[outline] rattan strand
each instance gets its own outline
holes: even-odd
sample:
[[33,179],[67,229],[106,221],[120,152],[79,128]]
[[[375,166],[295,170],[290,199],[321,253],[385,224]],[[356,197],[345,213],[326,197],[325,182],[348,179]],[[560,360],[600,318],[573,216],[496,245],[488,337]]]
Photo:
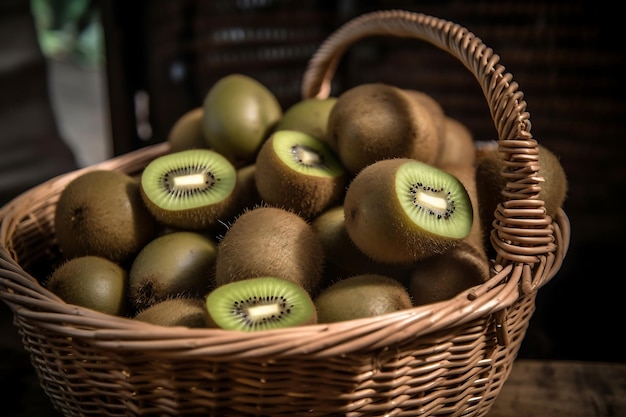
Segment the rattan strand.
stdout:
[[501,174],[507,178],[506,200],[495,210],[491,242],[497,254],[491,279],[448,300],[374,318],[269,331],[262,335],[211,329],[163,328],[66,304],[39,284],[59,254],[55,243],[53,218],[55,203],[65,184],[89,169],[113,169],[137,176],[148,162],[169,150],[167,143],[147,147],[49,181],[26,192],[0,209],[0,297],[14,312],[15,322],[42,386],[56,408],[68,416],[178,415],[245,416],[342,415],[346,416],[485,415],[508,377],[534,309],[536,292],[557,273],[568,250],[570,228],[567,216],[561,209],[553,219],[547,216],[538,195],[543,179],[538,176],[537,143],[531,136],[529,114],[518,86],[499,63],[499,57],[466,28],[434,17],[394,10],[369,13],[342,26],[320,46],[303,77],[303,97],[328,96],[333,73],[346,49],[363,37],[377,35],[412,37],[430,42],[455,56],[474,74],[486,97],[507,166]]

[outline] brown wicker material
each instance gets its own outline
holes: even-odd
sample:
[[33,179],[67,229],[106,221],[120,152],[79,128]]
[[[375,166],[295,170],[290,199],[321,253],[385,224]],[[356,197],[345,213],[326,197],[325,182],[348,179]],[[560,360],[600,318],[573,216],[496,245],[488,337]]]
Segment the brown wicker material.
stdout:
[[[367,36],[379,35],[417,38],[431,43],[452,54],[473,73],[484,91],[508,168],[501,174],[510,180],[505,191],[506,201],[495,210],[491,241],[497,253],[491,279],[450,300],[373,318],[268,331],[261,333],[244,333],[214,329],[166,328],[108,315],[64,303],[39,284],[58,258],[54,235],[53,214],[56,200],[65,185],[84,170],[55,178],[17,197],[0,210],[0,298],[10,306],[43,388],[56,408],[68,416],[172,415],[241,416],[410,416],[423,415],[486,416],[508,376],[534,310],[536,292],[558,272],[568,248],[570,225],[562,209],[553,220],[545,214],[544,203],[537,198],[543,180],[538,176],[537,143],[530,134],[531,124],[521,90],[499,63],[499,57],[468,30],[454,23],[421,14],[398,11],[381,11],[363,15],[342,26],[323,43],[309,64],[302,87],[304,97],[328,95],[333,73],[344,51],[353,43]],[[105,168],[136,174],[153,158],[168,151],[168,145],[159,143],[85,169]]]

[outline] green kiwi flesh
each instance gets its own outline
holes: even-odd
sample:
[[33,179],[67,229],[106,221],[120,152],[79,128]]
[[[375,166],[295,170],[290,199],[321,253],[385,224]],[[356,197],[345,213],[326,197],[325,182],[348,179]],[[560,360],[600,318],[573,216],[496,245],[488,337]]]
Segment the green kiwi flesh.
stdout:
[[101,256],[116,262],[124,262],[132,258],[157,232],[157,223],[143,202],[138,181],[121,171],[95,170],[84,173],[73,179],[61,192],[55,210],[54,224],[57,242],[65,258],[89,255]]
[[258,206],[244,212],[235,220],[219,242],[216,263],[216,285],[220,286],[232,282],[260,276],[273,276],[289,280],[303,287],[307,292],[312,293],[317,290],[322,276],[324,260],[324,253],[320,242],[308,222],[291,211],[276,207]]
[[329,147],[322,141],[302,132],[290,130],[282,130],[274,133],[263,145],[256,159],[255,181],[259,194],[266,203],[290,209],[306,218],[313,217],[331,205],[339,202],[343,196],[347,177],[345,169]]
[[162,224],[176,228],[191,230],[200,230],[213,228],[222,220],[231,215],[236,199],[237,171],[230,161],[218,152],[208,149],[191,149],[160,156],[148,163],[141,175],[141,195],[153,216]]
[[230,283],[224,285],[213,290],[206,298],[206,303],[209,319],[209,326],[238,331],[259,331],[312,324],[317,323],[317,313],[312,300],[308,293],[300,286],[291,281],[279,277],[263,276]]
[[109,315],[123,316],[127,314],[128,310],[127,296],[128,278],[127,271],[111,260],[98,256],[79,256],[64,262],[52,272],[46,283],[46,288],[69,304],[77,305],[95,310]]
[[170,327],[180,326],[192,328],[204,328],[208,327],[208,313],[206,307],[204,298],[190,298],[178,297],[164,300],[154,304],[135,315],[134,319],[152,324]]
[[463,184],[455,177],[431,165],[411,159],[397,158],[379,161],[366,167],[352,181],[348,187],[344,201],[345,224],[349,235],[357,247],[375,260],[392,263],[412,262],[439,253],[443,253],[456,245],[469,234],[473,221],[473,210],[471,200]]
[[219,79],[206,94],[203,104],[204,112],[203,127],[208,146],[223,154],[237,166],[243,165],[253,162],[262,144],[272,132],[276,124],[282,116],[282,108],[276,96],[265,86],[255,79],[243,74],[230,74]]
[[217,243],[212,239],[200,233],[189,231],[178,231],[161,235],[150,242],[138,253],[129,270],[129,298],[136,309],[141,310],[166,299],[179,296],[205,296],[214,285],[214,275],[217,252]]
[[275,127],[275,131],[282,130],[296,130],[310,135],[322,141],[327,141],[327,137],[328,117],[333,107],[337,101],[337,97],[329,97],[324,99],[312,98],[308,98],[297,102],[287,109],[282,116]]
[[361,318],[373,317],[410,308],[414,306],[407,290],[400,282],[388,276],[373,274],[363,274],[345,278],[329,286],[313,299],[317,312],[319,323],[329,323]]

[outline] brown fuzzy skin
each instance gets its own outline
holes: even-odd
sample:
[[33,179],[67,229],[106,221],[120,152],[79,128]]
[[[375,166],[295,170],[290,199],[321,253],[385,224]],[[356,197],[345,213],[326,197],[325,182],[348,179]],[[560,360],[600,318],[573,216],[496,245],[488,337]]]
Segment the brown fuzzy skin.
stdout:
[[406,289],[399,281],[387,276],[375,274],[363,274],[345,278],[328,287],[314,299],[319,323],[326,323],[337,322],[354,319],[373,317],[406,309],[413,307],[412,301]]
[[168,135],[167,140],[170,144],[170,152],[175,152],[189,149],[202,148],[208,148],[208,144],[204,136],[202,123],[204,111],[202,107],[197,107],[186,112],[174,123]]
[[446,115],[444,110],[440,103],[432,96],[420,90],[408,89],[403,90],[414,100],[425,107],[430,113],[437,130],[440,141],[444,140],[446,125]]
[[272,205],[288,208],[305,218],[309,219],[317,215],[330,206],[342,200],[347,179],[345,172],[338,176],[327,176],[309,175],[290,166],[278,157],[274,149],[274,134],[263,145],[256,159],[255,181],[258,192],[264,201]]
[[236,219],[219,243],[216,264],[216,286],[253,277],[272,276],[286,279],[301,285],[310,295],[318,290],[322,276],[324,261],[324,253],[319,239],[305,220],[291,211],[277,207],[259,206],[245,212]]
[[135,315],[133,319],[153,324],[168,327],[182,326],[192,328],[204,328],[209,327],[208,322],[208,312],[203,298],[185,298],[179,297],[164,300],[154,304]]
[[140,194],[140,188],[138,182],[126,174],[116,171],[97,170],[88,172],[72,180],[61,193],[55,211],[55,229],[58,245],[66,258],[87,255],[101,256],[116,262],[123,262],[130,259],[149,241],[157,234],[157,223],[144,204]]
[[352,241],[367,255],[380,262],[397,263],[409,263],[439,253],[444,253],[458,244],[463,239],[432,234],[418,227],[404,210],[396,192],[395,177],[398,170],[404,163],[416,162],[412,159],[397,158],[377,162],[363,169],[352,181],[348,188],[344,201],[345,224]]
[[328,127],[329,144],[334,149],[349,172],[356,174],[366,166],[378,160],[401,157],[411,158],[431,164],[435,162],[440,148],[440,143],[437,128],[429,111],[423,105],[412,99],[402,89],[382,83],[370,83],[353,87],[340,95],[329,116]]
[[445,125],[445,131],[442,142],[442,146],[436,165],[442,167],[448,165],[465,164],[470,166],[474,165],[476,157],[476,152],[472,133],[467,126],[456,119],[446,116],[444,121]]

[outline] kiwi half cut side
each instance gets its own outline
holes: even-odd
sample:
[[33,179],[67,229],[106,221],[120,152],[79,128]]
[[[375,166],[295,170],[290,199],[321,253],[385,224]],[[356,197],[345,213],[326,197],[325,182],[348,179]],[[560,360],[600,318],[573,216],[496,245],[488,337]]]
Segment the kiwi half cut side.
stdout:
[[310,218],[320,213],[326,208],[340,201],[344,193],[346,181],[346,171],[341,163],[328,146],[323,142],[308,134],[293,130],[282,130],[274,133],[263,145],[256,159],[256,167],[255,178],[257,190],[264,201],[272,205],[288,208],[305,218]]
[[247,331],[257,331],[289,327],[308,324],[315,324],[317,320],[317,313],[312,300],[308,293],[299,285],[283,278],[269,277],[258,277],[226,284],[213,290],[207,297],[206,302],[209,319],[209,326],[232,330]]
[[217,225],[219,220],[227,218],[232,215],[235,203],[235,190],[237,183],[237,171],[230,161],[218,152],[208,149],[191,149],[159,156],[147,165],[141,175],[141,192],[146,205],[154,217],[162,224],[176,228],[188,230],[210,229]]
[[379,161],[364,168],[353,180],[348,187],[344,201],[345,226],[353,242],[365,253],[374,259],[383,262],[407,263],[450,250],[469,234],[473,223],[473,208],[468,192],[460,181],[452,175],[431,165],[408,158],[399,158]]

